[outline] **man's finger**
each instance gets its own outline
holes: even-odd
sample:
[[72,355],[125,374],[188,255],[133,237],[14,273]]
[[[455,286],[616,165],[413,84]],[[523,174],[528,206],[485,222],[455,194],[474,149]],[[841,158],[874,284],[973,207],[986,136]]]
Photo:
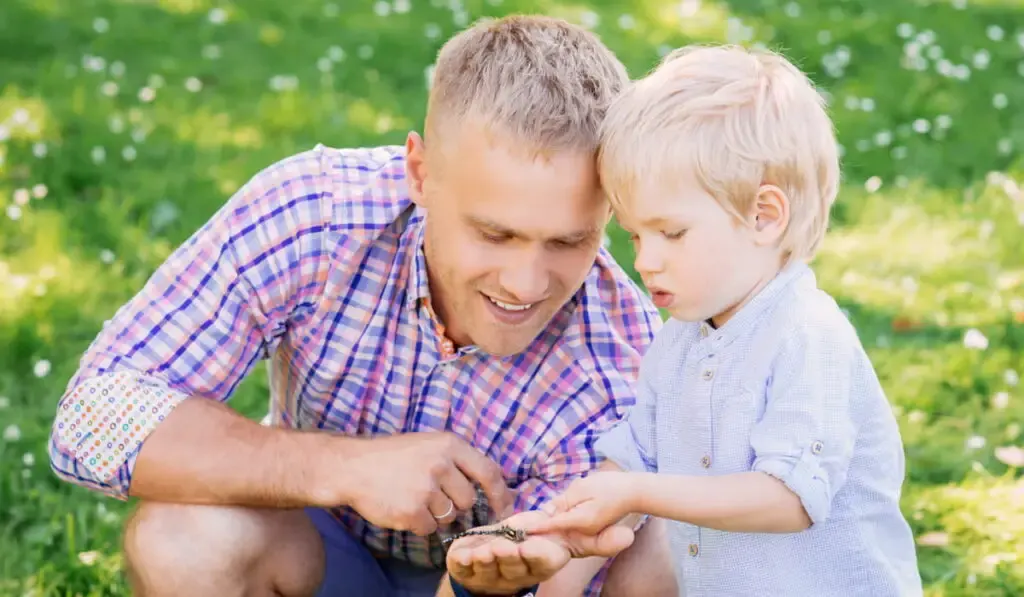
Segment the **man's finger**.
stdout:
[[461,511],[469,510],[475,504],[476,498],[476,491],[472,484],[462,473],[457,467],[451,467],[448,471],[440,480],[441,491],[454,503],[456,508]]
[[420,536],[425,536],[429,535],[437,530],[439,521],[435,519],[426,505],[419,509],[411,522],[409,530],[414,534]]
[[577,558],[594,556],[611,557],[631,546],[635,538],[634,532],[630,528],[620,525],[613,525],[603,530],[595,535],[572,532],[567,533],[566,539],[573,556]]
[[432,517],[437,524],[447,524],[453,521],[457,516],[456,504],[443,490],[437,490],[432,493],[428,503],[428,509]]
[[473,549],[472,556],[473,574],[475,582],[486,586],[495,584],[499,578],[499,571],[496,557],[493,551],[492,541],[489,541]]
[[531,577],[542,581],[551,577],[564,566],[569,559],[569,554],[564,547],[552,541],[535,539],[519,545],[519,551]]
[[512,495],[505,483],[500,467],[479,451],[465,443],[459,443],[460,448],[455,450],[454,459],[456,466],[471,479],[475,481],[480,485],[488,499],[490,507],[496,512],[501,513],[505,511],[512,502]]
[[497,562],[499,574],[506,581],[516,583],[528,580],[529,570],[520,553],[519,546],[510,542],[504,541],[497,541],[493,543],[493,549]]

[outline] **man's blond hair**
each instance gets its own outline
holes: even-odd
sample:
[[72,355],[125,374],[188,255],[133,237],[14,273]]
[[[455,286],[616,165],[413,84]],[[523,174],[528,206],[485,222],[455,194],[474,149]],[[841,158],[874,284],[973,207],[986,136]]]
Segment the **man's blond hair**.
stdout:
[[436,138],[443,144],[446,132],[469,120],[480,122],[492,132],[507,135],[522,149],[535,155],[567,150],[596,153],[600,124],[611,101],[629,81],[625,67],[592,32],[563,20],[544,16],[513,15],[498,19],[485,19],[462,31],[443,45],[435,63],[426,116],[425,135],[428,148]]
[[704,189],[732,214],[741,220],[750,213],[761,184],[777,185],[790,201],[790,222],[781,243],[787,260],[809,260],[818,251],[829,223],[829,212],[837,194],[841,174],[833,125],[827,114],[824,99],[807,76],[779,53],[729,45],[715,46],[696,45],[678,49],[667,55],[652,73],[629,86],[613,103],[603,124],[599,166],[604,187],[618,208],[642,187],[663,189],[673,183],[674,175],[695,176]]

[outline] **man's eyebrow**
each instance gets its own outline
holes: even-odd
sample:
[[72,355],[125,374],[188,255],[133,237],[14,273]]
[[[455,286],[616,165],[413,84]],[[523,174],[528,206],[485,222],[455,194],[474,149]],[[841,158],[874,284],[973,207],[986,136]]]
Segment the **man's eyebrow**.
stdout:
[[592,226],[585,229],[556,237],[560,242],[575,243],[580,242],[593,237],[602,233],[603,229],[597,226]]
[[[474,226],[499,234],[511,237],[524,237],[524,235],[518,231],[485,218],[471,215],[466,218]],[[561,242],[572,243],[580,242],[593,236],[601,234],[602,230],[599,226],[592,226],[585,229],[557,236],[553,239]]]

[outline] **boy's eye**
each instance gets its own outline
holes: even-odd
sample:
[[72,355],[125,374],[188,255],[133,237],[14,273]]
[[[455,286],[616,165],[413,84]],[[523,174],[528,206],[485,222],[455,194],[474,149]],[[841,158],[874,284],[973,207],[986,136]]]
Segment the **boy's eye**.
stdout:
[[663,235],[670,240],[677,240],[681,238],[685,235],[686,231],[685,228],[681,230],[667,231],[663,231]]

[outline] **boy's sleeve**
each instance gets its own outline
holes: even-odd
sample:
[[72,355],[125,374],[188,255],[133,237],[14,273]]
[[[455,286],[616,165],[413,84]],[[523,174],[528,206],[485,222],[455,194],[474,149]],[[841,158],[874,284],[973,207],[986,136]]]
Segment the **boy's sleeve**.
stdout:
[[624,470],[653,472],[657,471],[656,430],[655,423],[656,397],[649,383],[648,376],[641,373],[637,386],[636,402],[628,411],[625,417],[608,431],[596,440],[595,449],[600,457],[611,461]]
[[777,478],[799,497],[812,523],[819,524],[828,519],[834,497],[846,480],[857,431],[851,400],[859,346],[851,330],[837,330],[834,326],[808,327],[797,330],[785,340],[773,364],[767,387],[766,409],[763,418],[752,430],[750,438],[755,457],[752,468]]

